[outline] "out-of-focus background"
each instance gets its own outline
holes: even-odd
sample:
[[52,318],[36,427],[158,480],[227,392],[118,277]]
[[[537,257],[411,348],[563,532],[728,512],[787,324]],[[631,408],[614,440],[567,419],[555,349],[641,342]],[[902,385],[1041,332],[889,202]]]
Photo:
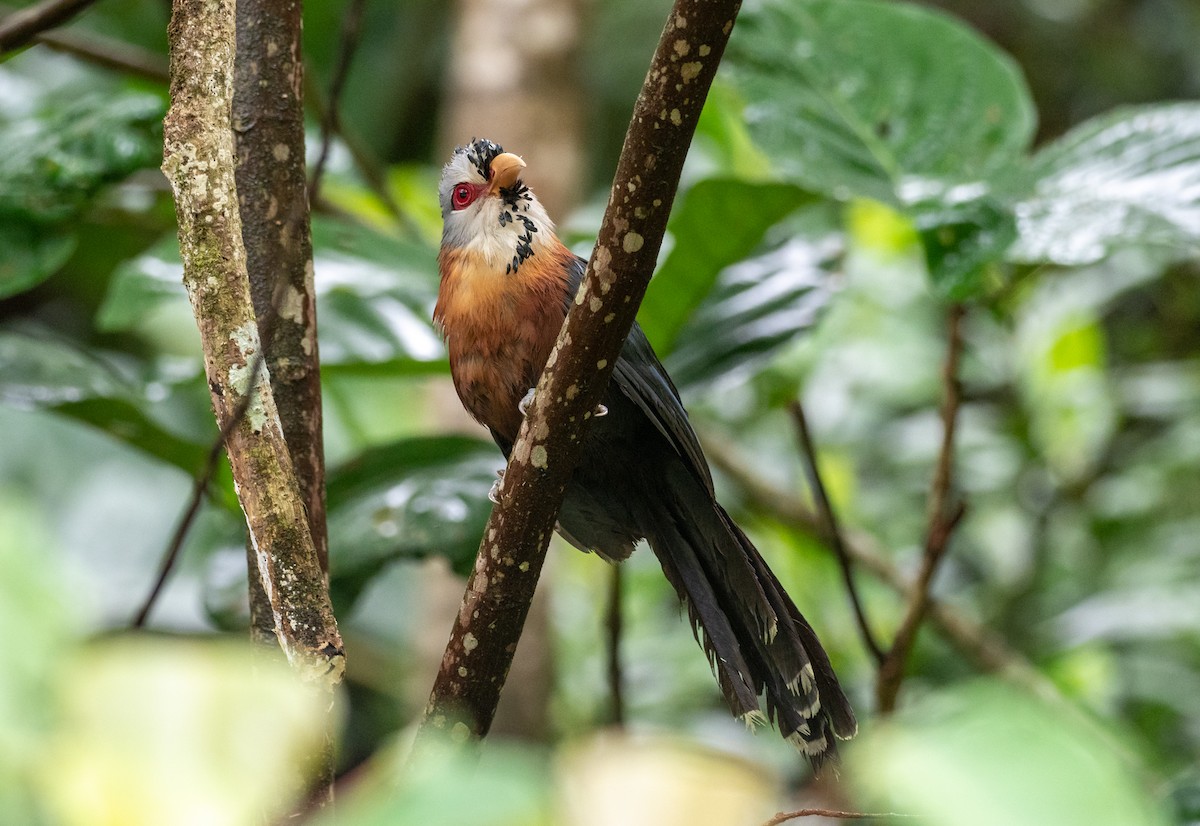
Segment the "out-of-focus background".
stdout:
[[[829,36],[798,44],[755,3],[735,36],[691,153],[662,261],[641,320],[677,382],[716,467],[719,492],[821,635],[865,724],[840,782],[820,780],[769,730],[750,735],[723,709],[708,668],[652,555],[639,551],[625,568],[623,660],[627,727],[651,745],[590,737],[612,720],[604,638],[609,567],[556,542],[496,729],[527,746],[486,763],[480,787],[495,804],[471,811],[470,823],[637,823],[629,809],[604,809],[611,780],[658,823],[756,823],[790,804],[903,806],[935,823],[1200,823],[1200,283],[1200,143],[1174,142],[1154,156],[1166,171],[1051,208],[1015,191],[1070,151],[1038,150],[1123,107],[1200,97],[1200,7],[1192,0],[945,0],[936,19],[894,3],[899,25],[864,14],[845,37],[830,3],[802,3]],[[102,727],[113,706],[166,707],[144,736],[172,760],[180,741],[159,743],[175,709],[222,726],[233,701],[195,707],[170,678],[193,667],[224,690],[236,660],[190,664],[130,649],[99,659],[79,641],[121,631],[143,599],[214,434],[195,328],[183,290],[170,193],[160,172],[168,3],[102,0],[75,21],[0,63],[0,627],[9,643],[0,694],[0,800],[18,822],[88,823],[100,775],[83,768],[116,734]],[[487,136],[527,159],[529,182],[580,255],[589,253],[634,99],[670,4],[659,0],[410,0],[367,2],[313,223],[327,451],[332,588],[348,657],[340,767],[372,766],[422,710],[485,517],[499,454],[458,406],[431,311],[437,294],[438,170],[455,144]],[[830,88],[913,130],[898,155],[914,164],[909,183],[988,174],[1011,162],[1017,252],[938,284],[921,246],[925,226],[866,184],[842,184],[798,130],[825,75],[786,75],[801,48],[877,72],[877,88]],[[969,507],[934,587],[948,614],[920,633],[895,726],[874,721],[874,664],[862,647],[836,563],[817,530],[793,515],[810,500],[787,402],[803,399],[834,505],[849,535],[881,564],[859,574],[868,614],[885,641],[893,634],[920,557],[930,479],[937,453],[946,301],[968,297],[956,478]],[[151,622],[167,641],[234,633],[246,623],[244,526],[224,468]],[[304,14],[310,162],[319,148],[318,117],[339,59],[345,2],[310,2]],[[462,822],[414,792],[390,823]],[[954,142],[989,117],[1001,152],[982,138],[979,164]],[[1162,134],[1200,136],[1191,110],[1171,110]],[[952,150],[921,168],[921,140]],[[452,790],[460,775],[449,768],[427,787]],[[975,108],[999,86],[1008,109]],[[259,803],[240,786],[229,793],[252,812]],[[1131,154],[1110,159],[1123,171],[1138,166]]]

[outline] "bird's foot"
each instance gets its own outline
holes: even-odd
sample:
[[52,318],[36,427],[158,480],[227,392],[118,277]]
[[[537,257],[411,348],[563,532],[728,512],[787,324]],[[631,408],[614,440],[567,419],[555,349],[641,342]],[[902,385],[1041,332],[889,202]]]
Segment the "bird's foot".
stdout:
[[505,470],[502,468],[497,471],[497,478],[493,483],[488,494],[488,498],[492,503],[496,504],[500,503],[499,495],[500,489],[504,476]]
[[530,388],[518,403],[518,410],[523,417],[527,412],[529,406],[533,400],[535,392],[535,388]]
[[607,415],[609,411],[605,405],[598,403],[592,414],[595,418],[599,418]]

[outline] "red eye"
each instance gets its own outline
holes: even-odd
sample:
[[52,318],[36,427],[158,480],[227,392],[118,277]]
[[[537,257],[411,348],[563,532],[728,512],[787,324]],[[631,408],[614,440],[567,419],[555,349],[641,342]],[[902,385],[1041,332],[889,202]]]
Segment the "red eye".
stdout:
[[452,203],[453,209],[458,210],[463,208],[470,204],[475,198],[477,194],[477,188],[465,183],[461,183],[454,187],[452,194]]

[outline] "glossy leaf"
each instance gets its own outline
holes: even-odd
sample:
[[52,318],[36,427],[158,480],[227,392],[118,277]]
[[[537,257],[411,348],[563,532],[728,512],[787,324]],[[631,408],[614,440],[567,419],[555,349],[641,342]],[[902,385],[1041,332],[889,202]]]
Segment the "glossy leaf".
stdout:
[[774,0],[741,15],[730,49],[731,79],[746,101],[745,117],[754,138],[769,155],[779,176],[836,198],[867,197],[898,205],[930,200],[962,183],[982,180],[1015,164],[1028,145],[1034,128],[1034,112],[1025,83],[1012,60],[968,28],[942,14],[912,5],[862,0]]
[[0,129],[0,215],[45,222],[65,220],[75,214],[100,187],[122,179],[135,170],[157,165],[161,157],[161,122],[164,110],[163,101],[156,95],[126,93],[118,96],[91,96],[39,119],[18,120]]
[[437,290],[436,250],[423,244],[392,237],[351,224],[313,218],[313,236],[322,365],[377,365],[389,362],[401,362],[426,369],[445,370],[444,349],[431,321]]
[[99,428],[115,438],[192,473],[200,467],[207,452],[206,435],[181,433],[178,428],[168,428],[150,414],[154,406],[145,388],[93,351],[86,351],[52,337],[12,331],[0,332],[0,402],[18,407],[48,409]]
[[930,277],[936,290],[951,301],[961,301],[978,296],[986,285],[984,274],[1002,260],[1016,238],[1015,219],[1010,209],[989,196],[976,201],[923,213],[918,216],[917,223]]
[[1028,174],[1030,194],[1016,206],[1019,240],[1012,257],[1020,261],[1078,265],[1094,262],[1123,246],[1159,246],[1177,250],[1182,257],[1200,253],[1200,104],[1194,102],[1122,109],[1084,123],[1034,156]]
[[1085,720],[1082,712],[1054,707],[1000,685],[984,683],[932,697],[898,719],[867,734],[854,752],[857,778],[878,800],[873,804],[908,812],[930,826],[1003,826],[1034,823],[1083,824],[1090,826],[1166,826],[1163,810],[1140,787],[1117,732],[1106,736],[1095,722]]
[[[432,312],[437,292],[436,250],[419,243],[403,240],[361,226],[313,216],[314,268],[322,368],[363,370],[380,369],[410,373],[444,372],[448,369],[440,336],[432,325]],[[136,329],[146,318],[172,303],[187,308],[178,249],[172,234],[137,258],[119,268],[99,314],[100,328],[112,331]]]
[[762,252],[722,270],[713,289],[680,330],[675,347],[665,363],[679,388],[711,382],[733,371],[744,369],[765,359],[815,323],[832,295],[832,271],[844,247],[840,234],[828,228],[822,211],[784,222],[771,230]]
[[445,556],[457,572],[466,573],[472,565],[491,506],[487,494],[503,462],[499,452],[492,444],[464,437],[429,437],[408,439],[377,448],[331,471],[328,477],[328,521],[331,547],[334,554],[332,587],[339,612],[347,612],[371,577],[387,564],[402,559],[421,559],[435,555]]
[[689,189],[671,217],[670,230],[674,241],[671,251],[651,282],[639,313],[639,321],[659,354],[664,355],[671,350],[682,328],[696,308],[711,291],[721,270],[743,258],[758,246],[767,230],[812,197],[790,184],[750,183],[733,179],[705,179]]
[[56,272],[68,259],[76,247],[76,238],[69,232],[56,229],[48,229],[29,222],[7,221],[0,215],[0,249],[3,253],[0,257],[0,299],[14,295],[37,286]]

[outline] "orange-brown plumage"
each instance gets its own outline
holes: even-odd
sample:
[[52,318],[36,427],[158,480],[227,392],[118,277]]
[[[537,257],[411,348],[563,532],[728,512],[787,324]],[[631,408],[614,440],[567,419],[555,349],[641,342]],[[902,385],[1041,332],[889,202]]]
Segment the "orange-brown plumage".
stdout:
[[462,402],[473,417],[511,441],[515,440],[522,418],[517,404],[539,378],[565,316],[564,296],[568,290],[567,273],[573,254],[556,239],[512,273],[504,273],[477,250],[444,248],[439,255],[441,282],[434,318],[446,335],[453,381]]

